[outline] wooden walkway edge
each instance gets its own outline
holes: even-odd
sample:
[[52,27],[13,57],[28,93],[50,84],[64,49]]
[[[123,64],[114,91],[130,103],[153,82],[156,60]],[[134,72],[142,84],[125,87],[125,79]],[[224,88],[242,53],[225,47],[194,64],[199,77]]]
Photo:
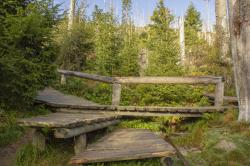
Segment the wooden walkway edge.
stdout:
[[86,150],[79,154],[73,157],[70,161],[71,164],[82,164],[91,163],[106,162],[119,161],[150,158],[161,157],[169,157],[175,155],[175,149],[169,144],[161,138],[155,134],[147,130],[141,129],[119,129],[104,137],[95,143],[89,146]]
[[74,110],[74,113],[76,109],[80,113],[85,113],[78,110],[87,111],[92,111],[96,113],[108,113],[123,116],[145,117],[150,116],[163,116],[170,115],[190,117],[200,117],[204,113],[224,112],[225,108],[223,107],[217,107],[213,106],[209,107],[169,107],[147,106],[122,106],[104,105],[100,105],[96,103],[86,100],[86,99],[64,94],[56,90],[48,88],[43,91],[39,92],[38,96],[36,98],[36,102],[43,103],[51,107],[56,108],[60,111],[62,109]]

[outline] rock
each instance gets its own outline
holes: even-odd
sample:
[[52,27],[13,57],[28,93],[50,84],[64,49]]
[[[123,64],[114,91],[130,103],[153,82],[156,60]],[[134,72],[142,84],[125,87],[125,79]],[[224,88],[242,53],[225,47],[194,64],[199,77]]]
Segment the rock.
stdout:
[[219,141],[215,146],[215,148],[227,151],[232,151],[236,149],[237,149],[237,147],[233,142],[223,139]]

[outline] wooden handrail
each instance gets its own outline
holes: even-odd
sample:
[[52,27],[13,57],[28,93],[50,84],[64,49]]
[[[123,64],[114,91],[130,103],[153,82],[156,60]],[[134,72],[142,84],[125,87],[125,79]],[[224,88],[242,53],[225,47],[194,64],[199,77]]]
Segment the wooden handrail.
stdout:
[[68,76],[72,76],[82,78],[91,80],[96,81],[107,83],[112,83],[110,84],[114,83],[114,79],[111,77],[102,76],[91,74],[84,73],[75,71],[59,70],[58,71],[61,75]]
[[195,77],[197,76],[187,77],[149,77],[151,76],[145,77],[112,77],[102,76],[73,71],[59,70],[58,71],[59,73],[66,76],[72,76],[91,80],[96,81],[113,84],[216,84],[222,82],[222,77],[205,76],[201,76]]
[[216,84],[215,97],[215,106],[222,106],[223,102],[224,92],[224,88],[223,77],[204,76],[182,77],[149,77],[151,76],[145,77],[110,77],[91,74],[84,73],[75,71],[59,70],[58,71],[61,75],[61,83],[64,84],[66,83],[66,76],[72,76],[101,82],[110,84],[114,85],[113,86],[112,105],[118,106],[120,104],[121,92],[121,84]]

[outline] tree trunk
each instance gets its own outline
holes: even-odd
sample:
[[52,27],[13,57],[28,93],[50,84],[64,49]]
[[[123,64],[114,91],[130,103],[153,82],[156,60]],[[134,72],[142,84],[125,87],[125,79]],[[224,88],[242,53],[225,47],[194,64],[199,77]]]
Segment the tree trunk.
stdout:
[[71,30],[73,25],[75,13],[75,10],[76,0],[71,0],[70,3],[69,17],[68,24],[68,30]]
[[219,47],[220,53],[220,57],[225,61],[230,61],[228,56],[227,56],[229,52],[229,37],[228,26],[227,9],[227,5],[226,0],[216,0],[216,8],[215,6],[216,14],[216,26],[217,40]]
[[228,0],[230,8],[229,12],[230,16],[230,26],[231,42],[232,52],[234,67],[234,71],[236,86],[237,93],[239,105],[239,121],[250,121],[250,0]]
[[186,60],[185,55],[185,36],[184,17],[180,17],[179,20],[179,29],[180,45],[180,57],[181,63],[184,67],[185,63],[185,58]]

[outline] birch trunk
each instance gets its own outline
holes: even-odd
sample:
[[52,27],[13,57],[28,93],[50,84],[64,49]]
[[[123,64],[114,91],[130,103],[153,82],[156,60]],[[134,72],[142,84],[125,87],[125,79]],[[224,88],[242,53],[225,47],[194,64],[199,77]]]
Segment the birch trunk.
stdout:
[[180,57],[181,63],[184,67],[185,63],[185,58],[186,60],[185,55],[185,36],[184,17],[180,17],[179,20],[179,29],[180,45]]
[[68,30],[71,30],[73,25],[75,13],[75,10],[76,0],[70,0],[70,6],[69,15],[68,26]]
[[229,61],[228,55],[229,51],[229,37],[228,26],[227,9],[227,5],[226,1],[228,0],[216,0],[216,8],[215,6],[216,14],[216,26],[217,40],[219,47],[220,51],[220,55],[223,60],[225,60]]
[[232,52],[234,67],[234,71],[236,86],[237,94],[239,105],[239,116],[238,120],[243,121],[250,122],[250,0],[228,0],[230,8],[229,10],[230,18],[230,26],[231,42]]

